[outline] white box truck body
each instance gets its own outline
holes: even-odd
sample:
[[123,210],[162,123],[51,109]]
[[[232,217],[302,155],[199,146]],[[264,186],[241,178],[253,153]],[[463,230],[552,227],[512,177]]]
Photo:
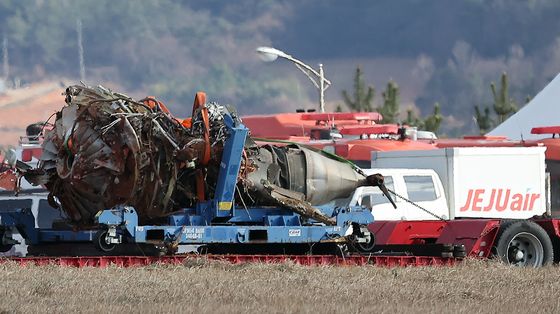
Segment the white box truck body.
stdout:
[[450,219],[459,218],[492,218],[525,219],[545,214],[548,208],[547,177],[545,167],[545,147],[501,147],[495,148],[471,147],[467,148],[449,148],[433,150],[405,151],[372,152],[372,162],[371,167],[378,169],[382,173],[382,168],[399,168],[432,169],[437,173],[442,182],[448,204]]

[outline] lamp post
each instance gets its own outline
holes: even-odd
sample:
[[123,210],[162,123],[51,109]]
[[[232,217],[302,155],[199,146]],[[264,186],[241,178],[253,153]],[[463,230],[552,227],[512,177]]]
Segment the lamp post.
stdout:
[[319,91],[319,100],[320,112],[325,112],[324,100],[324,96],[325,90],[332,84],[329,80],[325,78],[324,74],[323,65],[319,63],[319,71],[315,70],[308,65],[288,54],[284,52],[274,48],[270,47],[258,47],[256,50],[259,56],[263,61],[268,62],[273,62],[279,57],[286,59],[290,61],[310,79],[314,85]]

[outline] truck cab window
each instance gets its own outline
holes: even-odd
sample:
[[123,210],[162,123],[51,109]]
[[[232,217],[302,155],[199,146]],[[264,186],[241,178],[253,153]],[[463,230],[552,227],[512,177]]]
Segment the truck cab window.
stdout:
[[[374,194],[371,194],[371,204],[369,206],[373,205],[377,205],[381,204],[390,203],[386,196],[377,188],[376,188]],[[393,178],[390,176],[385,176],[385,180],[384,181],[385,185],[389,190],[394,191],[394,187]],[[362,205],[364,204],[364,200],[362,200]]]
[[404,176],[404,179],[408,193],[409,199],[414,202],[428,201],[432,201],[437,199],[435,188],[432,177],[430,176]]
[[370,195],[367,195],[363,197],[361,201],[361,206],[368,208],[371,208],[372,204],[371,203],[371,199]]

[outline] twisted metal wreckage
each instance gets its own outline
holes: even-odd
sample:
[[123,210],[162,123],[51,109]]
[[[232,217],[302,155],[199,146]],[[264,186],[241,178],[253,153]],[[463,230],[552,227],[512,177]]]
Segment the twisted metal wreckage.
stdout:
[[[57,113],[53,127],[44,131],[43,151],[38,168],[20,170],[26,179],[36,185],[45,185],[50,192],[49,199],[52,206],[59,205],[75,226],[86,227],[91,226],[98,211],[122,204],[134,206],[141,221],[155,223],[161,218],[182,208],[196,206],[197,202],[212,198],[220,166],[224,142],[228,135],[224,120],[226,115],[231,116],[236,124],[242,124],[234,109],[213,102],[207,103],[205,93],[197,93],[191,118],[183,120],[173,117],[165,105],[151,97],[138,101],[99,86],[95,88],[75,85],[66,88],[66,106]],[[368,185],[380,186],[386,192],[381,174],[367,177],[350,164],[328,157],[319,152],[294,144],[281,147],[257,144],[247,136],[235,191],[235,203],[241,206],[278,206],[291,209],[303,216],[328,224],[335,224],[334,219],[323,214],[316,206],[338,198],[347,197],[359,186]]]

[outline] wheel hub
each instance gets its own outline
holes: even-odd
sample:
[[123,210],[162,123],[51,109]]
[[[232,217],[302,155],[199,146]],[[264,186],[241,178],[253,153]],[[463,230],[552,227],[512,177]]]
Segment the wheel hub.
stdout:
[[523,260],[525,255],[524,252],[523,252],[519,250],[517,250],[516,255],[515,257],[517,261]]
[[544,256],[543,246],[539,239],[533,234],[526,232],[521,232],[513,237],[508,246],[508,260],[510,264],[518,266],[531,266],[536,267],[542,264]]

